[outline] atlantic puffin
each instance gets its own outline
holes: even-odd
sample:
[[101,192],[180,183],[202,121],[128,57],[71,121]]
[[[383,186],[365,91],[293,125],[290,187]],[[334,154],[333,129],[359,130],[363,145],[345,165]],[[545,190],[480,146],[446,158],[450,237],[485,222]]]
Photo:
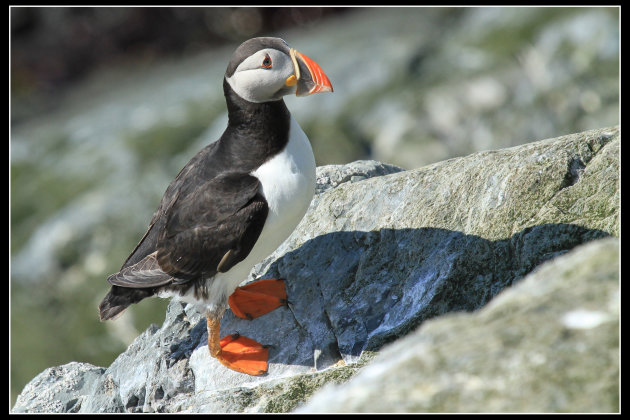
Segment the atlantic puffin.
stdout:
[[253,319],[286,304],[287,299],[284,282],[280,279],[257,280],[239,288],[254,265],[272,253],[291,233],[305,214],[315,190],[315,160],[309,140],[287,108],[283,99],[285,95],[307,96],[316,93],[333,91],[330,80],[315,61],[292,48],[281,38],[259,37],[244,41],[232,55],[222,80],[228,114],[227,128],[218,140],[207,145],[187,163],[167,188],[146,232],[119,271],[106,278],[112,287],[99,305],[101,321],[115,319],[130,305],[152,296],[172,298],[195,305],[206,315],[209,353],[230,369],[252,375],[259,375],[267,372],[268,348],[252,339],[235,334],[219,339],[220,322],[228,306],[239,317]]

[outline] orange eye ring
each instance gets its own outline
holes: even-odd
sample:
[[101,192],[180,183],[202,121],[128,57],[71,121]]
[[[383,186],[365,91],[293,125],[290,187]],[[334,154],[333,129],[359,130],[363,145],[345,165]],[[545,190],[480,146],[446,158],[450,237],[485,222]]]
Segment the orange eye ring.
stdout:
[[268,69],[272,68],[272,62],[271,57],[267,54],[264,59],[261,65],[261,67]]

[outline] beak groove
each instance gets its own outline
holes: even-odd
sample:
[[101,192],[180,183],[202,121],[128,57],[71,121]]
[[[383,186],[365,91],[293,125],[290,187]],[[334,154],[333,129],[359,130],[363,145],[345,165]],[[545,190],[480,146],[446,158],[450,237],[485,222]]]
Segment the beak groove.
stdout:
[[[318,64],[307,56],[291,48],[290,54],[295,68],[295,74],[298,82],[298,86],[296,90],[296,96],[307,96],[316,93],[329,92],[333,92],[333,88],[331,82]],[[300,71],[301,64],[305,67]],[[305,72],[302,70],[308,70]]]

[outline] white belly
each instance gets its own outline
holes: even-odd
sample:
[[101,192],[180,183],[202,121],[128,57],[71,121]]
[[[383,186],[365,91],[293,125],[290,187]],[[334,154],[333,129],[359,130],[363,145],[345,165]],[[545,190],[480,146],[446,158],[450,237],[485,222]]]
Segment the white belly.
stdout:
[[215,312],[220,310],[234,290],[246,278],[253,267],[273,252],[291,234],[306,212],[314,194],[315,188],[315,160],[309,140],[296,121],[291,116],[291,123],[288,143],[283,151],[251,173],[261,181],[261,191],[267,202],[269,211],[265,225],[258,240],[247,258],[233,267],[227,273],[217,273],[213,279],[209,279],[208,289],[210,298],[209,302],[199,302],[190,294],[176,297],[181,300],[202,306],[202,310]]

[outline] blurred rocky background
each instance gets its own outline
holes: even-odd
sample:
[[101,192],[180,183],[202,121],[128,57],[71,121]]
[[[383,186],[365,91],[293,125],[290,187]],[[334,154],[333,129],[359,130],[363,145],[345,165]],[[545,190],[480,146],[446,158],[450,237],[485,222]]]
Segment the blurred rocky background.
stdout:
[[10,7],[10,123],[10,296],[11,406],[23,385],[45,368],[77,360],[107,367],[149,323],[162,324],[167,302],[155,299],[134,307],[116,322],[99,323],[96,307],[108,288],[105,277],[116,271],[141,237],[168,183],[199,149],[219,136],[227,122],[220,81],[231,54],[239,43],[253,36],[280,36],[318,62],[330,78],[336,92],[307,98],[287,98],[287,104],[312,141],[318,166],[372,158],[409,169],[481,150],[504,148],[539,139],[619,124],[619,7],[401,8],[258,8]]

